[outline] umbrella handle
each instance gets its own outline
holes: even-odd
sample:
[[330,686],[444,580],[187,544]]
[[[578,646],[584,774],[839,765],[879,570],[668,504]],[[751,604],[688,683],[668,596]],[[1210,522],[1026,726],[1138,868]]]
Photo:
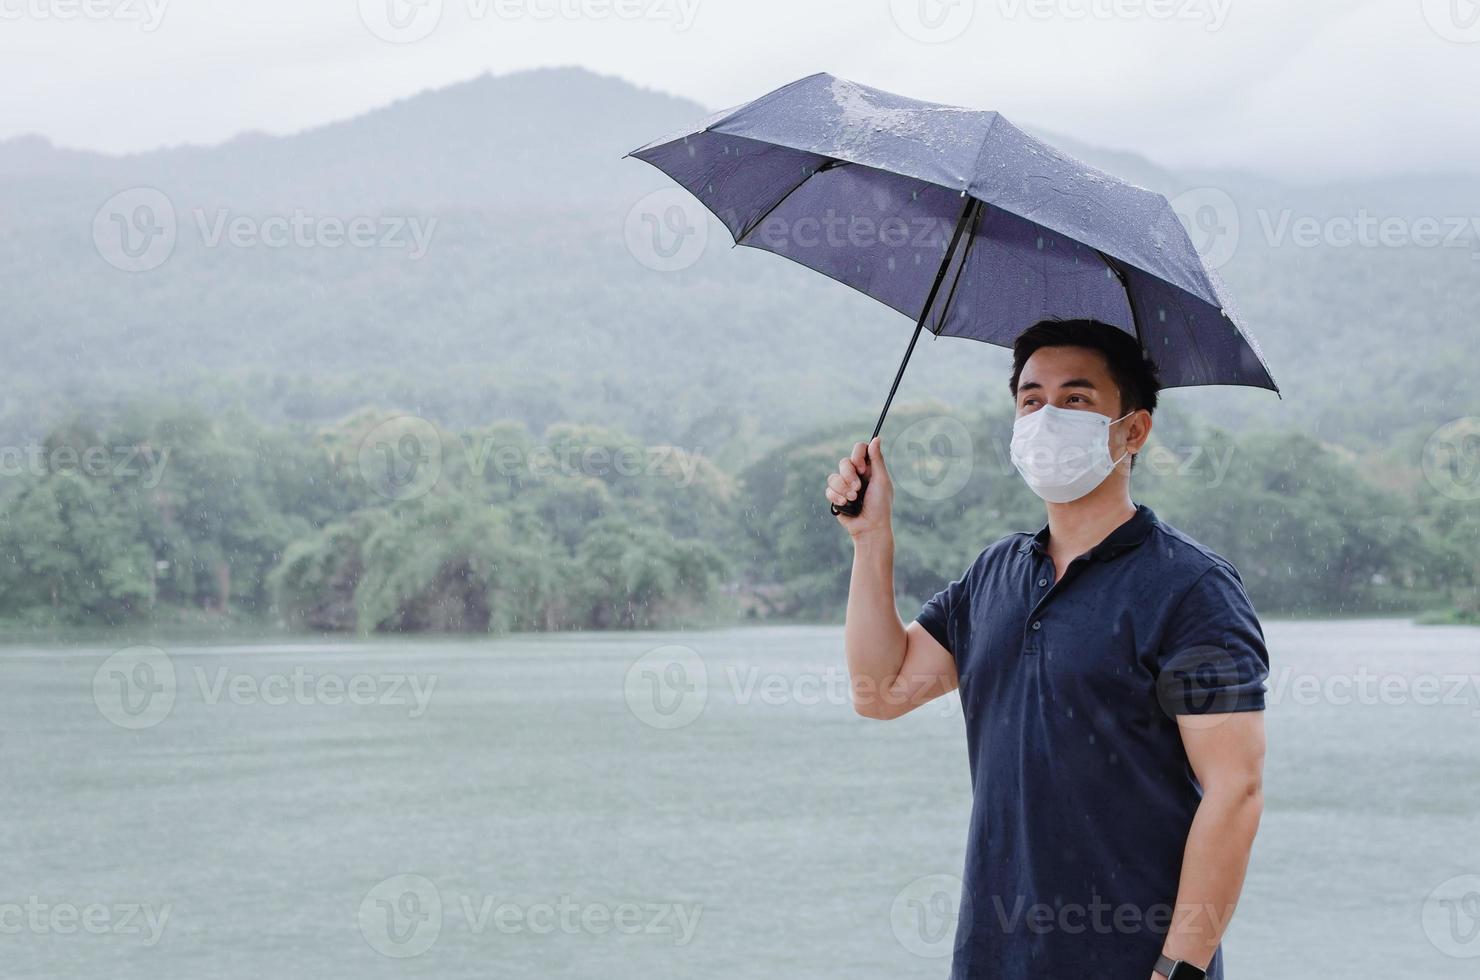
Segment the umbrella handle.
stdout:
[[867,476],[860,476],[860,486],[856,499],[846,502],[842,507],[830,503],[830,510],[833,515],[840,515],[848,517],[857,517],[861,512],[868,483]]

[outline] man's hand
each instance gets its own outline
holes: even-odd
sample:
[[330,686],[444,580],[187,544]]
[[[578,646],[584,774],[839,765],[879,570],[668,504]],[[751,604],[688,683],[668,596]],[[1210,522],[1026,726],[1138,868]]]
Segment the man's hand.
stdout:
[[837,519],[853,538],[890,529],[893,492],[892,483],[882,453],[881,440],[876,436],[870,443],[857,442],[850,456],[840,460],[837,472],[829,476],[825,493],[827,500],[835,506],[841,507],[857,498],[862,489],[862,479],[867,478],[868,484],[861,511],[855,518],[840,514]]
[[905,626],[897,613],[893,579],[893,540],[891,522],[893,487],[877,437],[867,444],[857,443],[851,456],[840,461],[837,472],[829,476],[826,495],[829,502],[840,507],[857,497],[864,478],[869,481],[858,517],[837,516],[854,543],[844,638],[855,709],[862,716],[883,720],[896,718],[956,688],[958,681],[954,658],[921,624]]

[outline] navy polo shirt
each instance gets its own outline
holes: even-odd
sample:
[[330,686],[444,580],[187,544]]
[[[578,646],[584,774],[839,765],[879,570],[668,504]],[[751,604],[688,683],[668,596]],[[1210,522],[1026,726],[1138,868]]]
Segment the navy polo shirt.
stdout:
[[[1174,715],[1263,710],[1268,660],[1260,625],[1234,566],[1141,508],[1098,546],[1072,562],[1059,582],[1046,548],[1049,530],[1012,535],[989,546],[968,570],[925,605],[917,621],[956,658],[974,797],[952,976],[958,980],[1147,980],[1161,950],[1175,903],[1183,852],[1201,793],[1186,756]],[[1209,978],[1222,978],[1221,956],[1214,959]]]

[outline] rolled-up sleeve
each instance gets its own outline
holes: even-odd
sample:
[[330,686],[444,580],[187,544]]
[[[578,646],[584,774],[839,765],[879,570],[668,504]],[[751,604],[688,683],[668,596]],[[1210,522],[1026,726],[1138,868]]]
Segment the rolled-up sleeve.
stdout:
[[1171,614],[1158,655],[1157,694],[1164,710],[1173,715],[1210,714],[1264,710],[1269,657],[1259,620],[1235,570],[1226,564],[1214,563],[1185,592]]

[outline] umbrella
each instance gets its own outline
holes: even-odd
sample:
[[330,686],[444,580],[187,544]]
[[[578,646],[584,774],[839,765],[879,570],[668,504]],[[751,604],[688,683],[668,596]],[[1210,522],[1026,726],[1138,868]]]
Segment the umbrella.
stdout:
[[[629,153],[656,167],[691,193],[725,225],[736,244],[770,250],[846,284],[910,317],[916,325],[873,432],[878,435],[920,334],[961,337],[1009,347],[1023,330],[1042,319],[1096,319],[1131,334],[1157,363],[1164,386],[1243,385],[1278,391],[1256,340],[1243,328],[1217,275],[1205,265],[1166,197],[1103,173],[1026,134],[997,113],[916,101],[819,72]],[[863,493],[842,512],[857,514]]]

